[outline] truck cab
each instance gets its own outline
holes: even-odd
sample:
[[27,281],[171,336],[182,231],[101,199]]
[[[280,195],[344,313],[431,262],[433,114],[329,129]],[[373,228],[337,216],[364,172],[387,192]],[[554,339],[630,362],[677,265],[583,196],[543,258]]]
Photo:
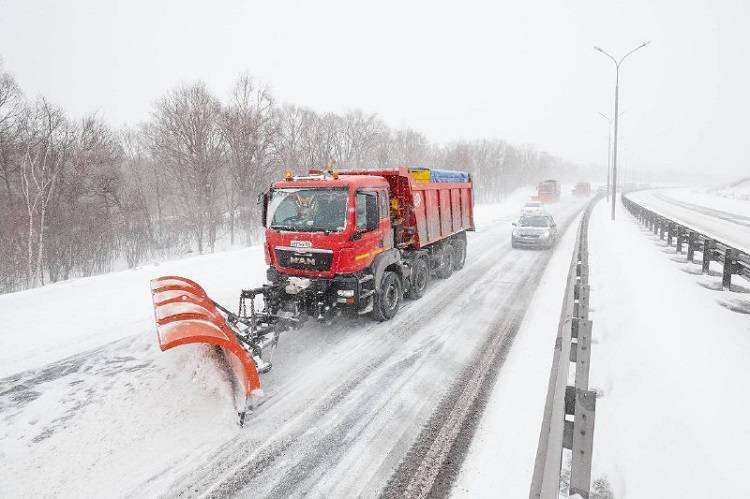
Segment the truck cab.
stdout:
[[332,278],[339,274],[355,273],[368,267],[379,253],[393,248],[393,232],[391,228],[389,186],[384,178],[376,176],[353,176],[339,175],[335,177],[317,176],[302,177],[275,183],[269,192],[267,214],[265,218],[265,251],[267,263],[279,272],[308,277]]

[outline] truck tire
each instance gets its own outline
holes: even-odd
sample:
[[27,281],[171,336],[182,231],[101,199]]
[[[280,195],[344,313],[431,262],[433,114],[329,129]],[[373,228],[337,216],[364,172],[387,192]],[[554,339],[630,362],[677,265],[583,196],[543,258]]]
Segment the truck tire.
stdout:
[[388,320],[395,316],[399,308],[403,293],[403,288],[401,278],[396,272],[390,271],[385,271],[381,280],[380,286],[374,296],[374,301],[372,315],[374,319],[380,322]]
[[455,271],[461,270],[464,266],[466,258],[467,250],[467,242],[464,235],[458,235],[452,243],[453,250],[454,254],[453,259],[453,267]]
[[415,300],[420,298],[424,295],[430,276],[428,263],[426,258],[421,257],[414,260],[411,272],[410,285],[407,293],[407,297]]
[[440,253],[440,258],[439,265],[436,271],[437,277],[441,279],[445,279],[449,278],[452,274],[454,269],[454,252],[453,248],[451,244],[446,244],[443,248]]

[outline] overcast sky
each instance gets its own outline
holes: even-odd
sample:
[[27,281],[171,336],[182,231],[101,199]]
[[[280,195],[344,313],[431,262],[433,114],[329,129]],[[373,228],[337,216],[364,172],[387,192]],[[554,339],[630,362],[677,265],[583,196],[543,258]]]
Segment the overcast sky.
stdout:
[[413,127],[435,141],[492,137],[518,144],[529,144],[575,162],[606,164],[607,123],[598,113],[613,114],[614,64],[592,48],[596,44],[618,56],[650,39],[652,43],[626,60],[621,69],[621,160],[630,167],[648,170],[710,171],[728,176],[750,175],[747,117],[750,113],[750,2],[741,0],[559,0],[419,2],[381,0],[368,2],[340,1],[154,1],[138,0],[112,1],[0,0],[0,56],[29,97],[45,95],[76,117],[95,111],[114,126],[147,120],[154,102],[171,87],[197,79],[205,80],[219,97],[227,96],[236,76],[245,71],[270,86],[277,100],[337,113],[357,108],[376,113],[393,127]]

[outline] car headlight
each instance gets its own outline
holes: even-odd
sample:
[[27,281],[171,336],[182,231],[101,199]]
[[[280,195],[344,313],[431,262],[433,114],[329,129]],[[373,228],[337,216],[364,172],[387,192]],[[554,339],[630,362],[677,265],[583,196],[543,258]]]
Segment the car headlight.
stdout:
[[512,236],[514,236],[514,237],[518,236],[518,229],[516,229],[514,228],[512,232]]
[[545,239],[550,237],[550,232],[551,231],[547,230],[542,234],[543,239],[544,237]]

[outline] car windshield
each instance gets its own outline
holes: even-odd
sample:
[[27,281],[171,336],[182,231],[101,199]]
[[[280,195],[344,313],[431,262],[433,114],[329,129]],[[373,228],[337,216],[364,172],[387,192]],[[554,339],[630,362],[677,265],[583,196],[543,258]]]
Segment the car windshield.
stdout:
[[299,189],[278,189],[272,190],[268,211],[269,227],[273,229],[303,232],[339,232],[344,230],[346,223],[348,192],[346,188],[303,188]]
[[541,205],[541,203],[537,202],[527,202],[525,205],[525,207],[540,207]]
[[519,225],[523,227],[547,227],[551,225],[551,221],[549,217],[541,216],[532,216],[528,217],[521,217]]

